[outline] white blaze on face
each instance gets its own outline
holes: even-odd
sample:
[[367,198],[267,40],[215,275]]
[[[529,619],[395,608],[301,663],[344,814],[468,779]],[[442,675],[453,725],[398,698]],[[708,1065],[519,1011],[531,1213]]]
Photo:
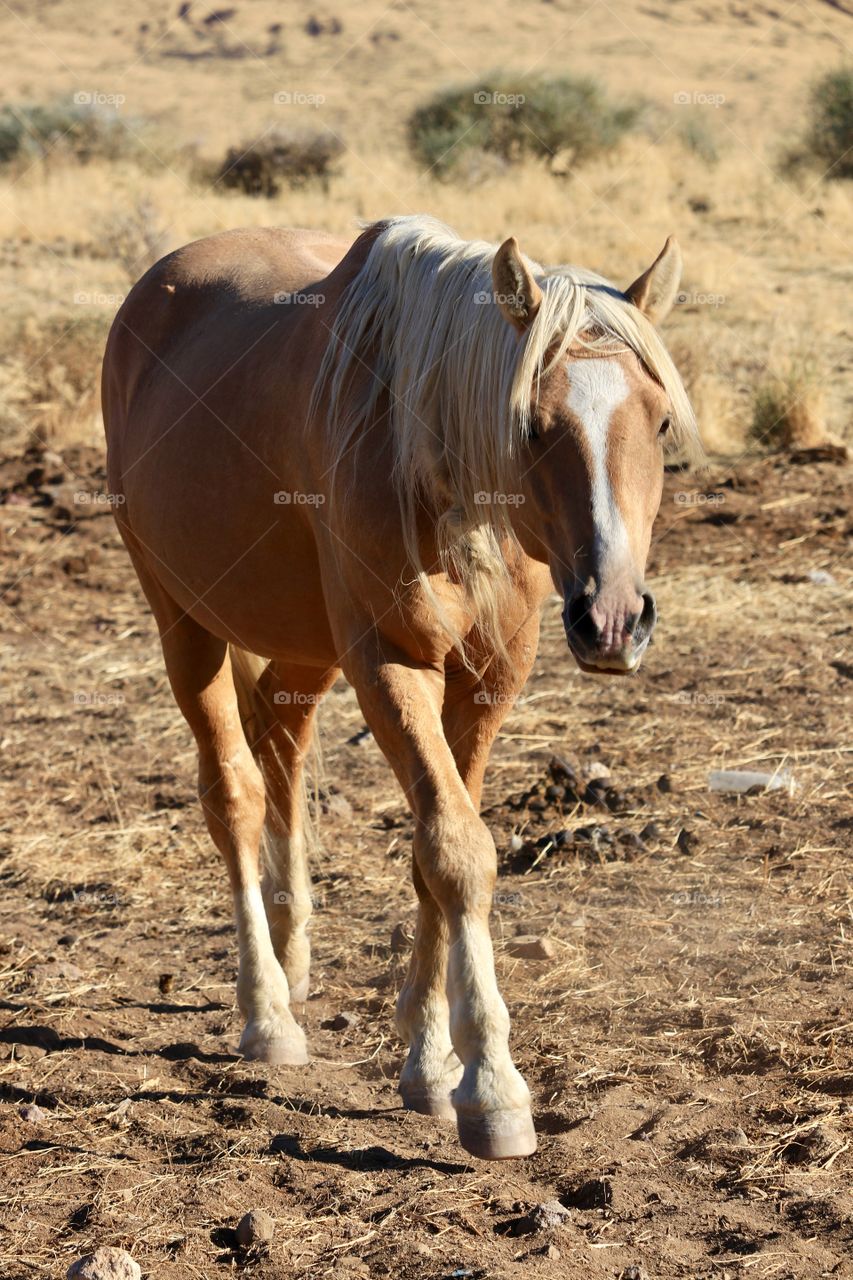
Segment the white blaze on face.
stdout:
[[586,441],[591,473],[591,496],[596,558],[602,571],[606,563],[618,562],[628,551],[627,531],[612,490],[606,465],[610,424],[615,411],[628,396],[629,386],[621,363],[612,358],[581,358],[571,361],[569,369],[570,387],[567,404],[580,425]]

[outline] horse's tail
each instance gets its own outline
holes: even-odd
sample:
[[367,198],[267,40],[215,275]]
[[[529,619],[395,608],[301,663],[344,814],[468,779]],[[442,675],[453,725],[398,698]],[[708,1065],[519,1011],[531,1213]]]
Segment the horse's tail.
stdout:
[[[267,867],[270,847],[269,835],[273,829],[288,830],[288,822],[276,805],[276,797],[286,791],[289,784],[286,765],[277,746],[277,739],[272,730],[280,726],[268,691],[264,687],[263,677],[268,667],[267,660],[231,644],[229,651],[240,716],[246,738],[263,778],[266,792],[266,814],[262,852],[262,859]],[[300,791],[301,824],[309,850],[315,842],[315,833],[308,802],[308,788],[303,780]],[[315,727],[315,749],[311,754],[316,758],[316,731]]]

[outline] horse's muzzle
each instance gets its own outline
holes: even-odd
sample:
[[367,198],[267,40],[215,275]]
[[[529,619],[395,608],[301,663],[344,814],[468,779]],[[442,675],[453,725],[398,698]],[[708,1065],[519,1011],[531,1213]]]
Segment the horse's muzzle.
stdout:
[[648,591],[627,601],[605,602],[602,598],[584,593],[578,594],[564,606],[563,621],[569,647],[583,671],[625,673],[637,668],[653,632],[657,617],[654,597]]

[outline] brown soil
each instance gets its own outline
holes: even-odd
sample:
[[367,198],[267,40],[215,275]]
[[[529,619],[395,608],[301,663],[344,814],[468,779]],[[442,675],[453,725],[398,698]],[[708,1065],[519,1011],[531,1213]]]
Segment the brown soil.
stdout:
[[[7,1280],[61,1277],[70,1261],[101,1243],[129,1248],[151,1280],[214,1277],[234,1270],[258,1277],[344,1276],[493,1277],[699,1277],[788,1280],[853,1275],[850,809],[841,792],[853,662],[850,651],[848,470],[838,463],[780,458],[714,466],[706,478],[669,475],[650,571],[662,608],[657,640],[637,679],[600,681],[579,675],[566,653],[556,605],[547,608],[540,661],[496,748],[486,803],[503,866],[493,926],[515,1057],[533,1092],[541,1148],[531,1160],[492,1166],[467,1159],[450,1126],[400,1110],[394,1087],[402,1059],[391,1016],[406,957],[390,950],[393,926],[412,921],[408,813],[373,741],[350,742],[363,726],[351,691],[336,687],[323,711],[327,804],[315,866],[314,991],[300,1013],[315,1056],[308,1068],[264,1068],[236,1057],[235,949],[226,884],[194,797],[194,751],[165,682],[153,624],[104,504],[78,499],[104,482],[95,450],[0,463],[5,701],[0,975],[0,1274]],[[707,770],[719,766],[792,769],[797,791],[736,798],[709,794]],[[578,771],[595,759],[612,770],[599,804],[545,795],[554,754]],[[250,1208],[266,1208],[277,1224],[272,1245],[242,1252],[232,1230]],[[508,943],[519,933],[552,937],[556,960],[513,959]],[[569,1212],[551,1227],[534,1206],[557,1199]],[[344,1010],[358,1019],[342,1032],[321,1025]]]

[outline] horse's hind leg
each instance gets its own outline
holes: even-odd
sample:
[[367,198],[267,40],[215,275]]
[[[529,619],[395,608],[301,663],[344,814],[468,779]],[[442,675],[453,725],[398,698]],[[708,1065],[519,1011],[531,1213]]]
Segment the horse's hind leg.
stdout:
[[292,1000],[301,1001],[307,999],[310,962],[310,943],[307,930],[312,911],[312,897],[305,836],[303,784],[304,765],[311,743],[317,706],[338,675],[337,669],[309,668],[293,664],[271,663],[258,681],[257,696],[261,700],[265,730],[254,748],[264,776],[267,796],[265,870],[263,889],[265,906],[275,953],[287,976]]
[[141,557],[132,551],[135,566],[158,623],[166,667],[174,696],[195,737],[199,755],[199,795],[210,834],[225,861],[232,889],[239,948],[238,1003],[246,1022],[239,1048],[245,1056],[273,1063],[301,1064],[307,1061],[304,1033],[290,1013],[288,983],[274,953],[262,898],[259,875],[260,843],[265,811],[264,785],[242,729],[227,645],[185,615],[146,570]]

